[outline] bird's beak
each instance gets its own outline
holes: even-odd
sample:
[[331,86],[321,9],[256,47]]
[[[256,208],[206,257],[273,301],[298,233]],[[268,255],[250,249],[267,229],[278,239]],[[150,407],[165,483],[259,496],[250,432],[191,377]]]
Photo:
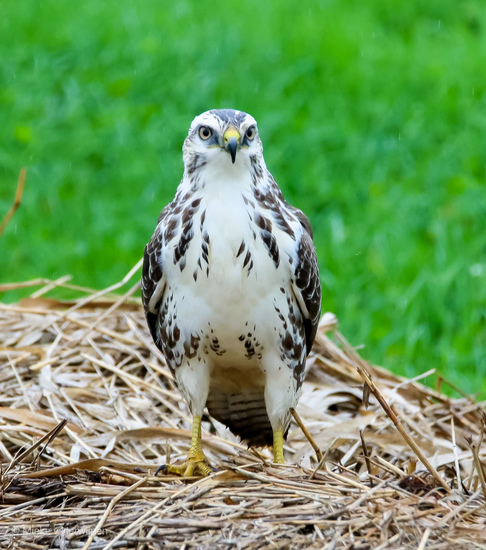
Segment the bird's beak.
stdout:
[[230,153],[233,165],[235,162],[237,149],[239,144],[241,140],[241,134],[233,127],[231,127],[226,130],[223,137],[225,149]]

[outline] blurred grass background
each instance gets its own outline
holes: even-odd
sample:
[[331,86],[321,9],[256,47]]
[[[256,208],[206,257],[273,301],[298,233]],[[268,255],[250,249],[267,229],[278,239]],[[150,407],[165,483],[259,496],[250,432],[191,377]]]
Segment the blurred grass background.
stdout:
[[[440,0],[393,2],[382,0],[301,2],[248,2],[144,1],[23,2],[3,0],[0,28],[0,219],[12,203],[19,168],[29,167],[22,205],[0,240],[0,282],[73,274],[75,283],[102,288],[118,280],[135,264],[152,232],[160,209],[171,199],[182,174],[181,146],[192,118],[206,109],[232,107],[250,112],[258,120],[267,163],[288,199],[308,213],[314,226],[324,288],[324,309],[337,313],[344,333],[353,344],[365,343],[364,356],[411,377],[434,367],[465,390],[486,393],[486,195],[485,191],[486,65],[486,12],[483,1]],[[11,293],[2,298],[10,301],[19,297]]]

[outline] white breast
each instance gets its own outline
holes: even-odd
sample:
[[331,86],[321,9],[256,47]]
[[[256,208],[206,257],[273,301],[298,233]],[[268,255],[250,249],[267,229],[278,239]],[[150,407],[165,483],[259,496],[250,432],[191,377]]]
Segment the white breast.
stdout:
[[[185,267],[183,271],[169,259],[165,264],[165,274],[168,284],[173,290],[178,306],[180,323],[184,320],[186,330],[197,333],[210,327],[228,353],[233,343],[238,343],[238,337],[248,331],[248,326],[258,327],[261,340],[268,338],[268,331],[272,330],[271,318],[277,315],[275,305],[285,307],[281,303],[283,296],[281,288],[290,289],[292,273],[288,257],[295,255],[295,242],[285,233],[274,226],[273,231],[277,239],[280,253],[280,265],[276,267],[260,236],[260,230],[255,224],[255,209],[244,200],[243,195],[252,197],[250,176],[246,172],[238,181],[234,176],[220,172],[216,174],[208,174],[200,206],[193,220],[194,235],[187,249]],[[209,237],[208,264],[202,257],[205,232]],[[253,201],[260,214],[268,217],[271,213],[261,210]]]

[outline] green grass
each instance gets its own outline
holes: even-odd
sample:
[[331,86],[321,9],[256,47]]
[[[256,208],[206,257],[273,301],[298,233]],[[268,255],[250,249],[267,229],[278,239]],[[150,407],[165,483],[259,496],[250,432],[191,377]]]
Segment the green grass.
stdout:
[[298,5],[292,1],[202,2],[117,1],[45,2],[3,0],[0,28],[0,217],[12,203],[19,167],[28,166],[28,178],[22,205],[0,240],[0,280],[4,282],[72,274],[77,284],[103,287],[121,278],[141,255],[161,208],[171,199],[182,173],[181,145],[193,116],[209,108],[233,107],[251,112],[258,121],[268,165],[290,201],[307,211],[314,226],[324,288],[323,308],[337,313],[343,331],[353,344],[364,343],[366,357],[411,377],[434,367],[467,391],[486,392],[486,146],[486,12],[482,1],[417,0],[406,2],[331,0]]

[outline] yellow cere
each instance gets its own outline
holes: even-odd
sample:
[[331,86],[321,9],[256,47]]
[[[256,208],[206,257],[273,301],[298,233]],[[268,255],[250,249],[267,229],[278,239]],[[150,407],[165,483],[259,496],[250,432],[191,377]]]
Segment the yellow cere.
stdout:
[[239,132],[234,128],[229,128],[224,134],[224,140],[225,144],[230,141],[230,139],[234,137],[238,143],[240,142],[241,138],[241,136]]

